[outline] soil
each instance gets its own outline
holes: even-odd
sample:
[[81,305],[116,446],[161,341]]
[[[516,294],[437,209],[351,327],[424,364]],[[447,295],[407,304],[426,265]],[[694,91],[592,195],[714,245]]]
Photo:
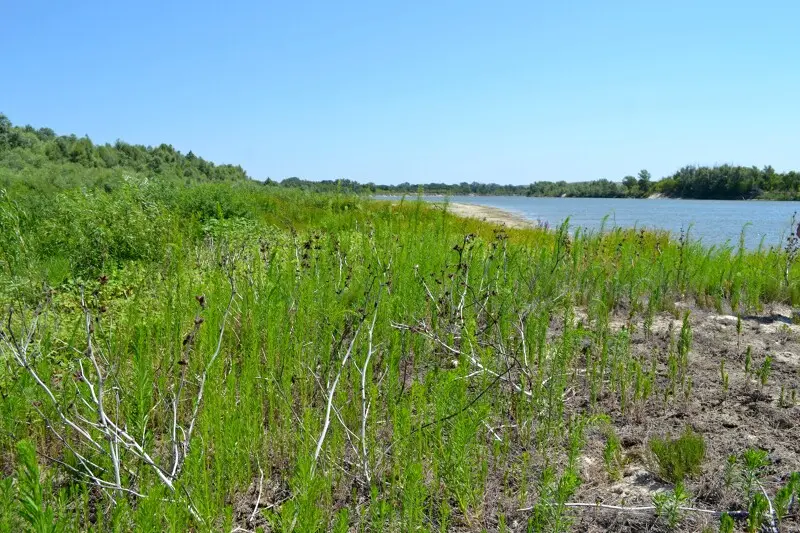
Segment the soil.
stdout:
[[[686,426],[703,435],[707,449],[701,475],[687,481],[686,487],[694,498],[686,505],[719,511],[744,510],[745,502],[734,483],[726,485],[725,474],[729,456],[739,454],[746,448],[758,448],[769,452],[770,465],[761,480],[768,494],[773,495],[785,482],[789,474],[800,469],[800,326],[792,323],[793,311],[786,307],[774,307],[764,314],[742,317],[741,335],[737,334],[737,317],[696,309],[690,311],[693,340],[689,356],[689,374],[692,380],[691,397],[665,402],[661,399],[649,402],[642,411],[628,414],[614,413],[613,425],[621,440],[626,464],[620,480],[612,481],[606,471],[603,456],[605,437],[600,431],[590,435],[582,465],[583,485],[572,501],[632,506],[650,506],[655,492],[672,489],[672,485],[658,478],[658,469],[649,453],[647,443],[652,436],[680,435]],[[574,529],[580,531],[657,531],[662,528],[651,513],[625,513],[591,508],[581,511]],[[639,354],[665,353],[673,333],[677,337],[683,321],[671,314],[663,314],[653,321],[652,335],[646,336],[640,327],[632,334],[633,348]],[[678,528],[683,531],[718,530],[718,520],[712,516],[690,513]],[[773,360],[765,385],[755,374],[768,356]],[[781,532],[800,531],[800,523],[796,517],[783,522]],[[723,359],[729,381],[728,391],[723,391],[720,367]],[[752,348],[752,363],[749,375],[744,372],[747,346]],[[626,323],[620,318],[611,327],[623,327]]]

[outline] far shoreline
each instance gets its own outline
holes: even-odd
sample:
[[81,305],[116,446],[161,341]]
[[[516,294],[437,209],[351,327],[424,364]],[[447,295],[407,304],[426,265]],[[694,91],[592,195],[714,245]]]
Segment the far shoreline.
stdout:
[[[659,200],[692,201],[704,202],[708,201],[731,202],[774,202],[785,203],[800,202],[800,199],[751,198],[732,199],[730,198],[698,198],[665,196],[661,194],[655,194],[645,197],[624,197],[608,196],[604,197],[596,196],[537,196],[515,195],[475,194],[457,194],[423,193],[422,196],[432,198],[441,198],[443,199],[455,197],[484,198],[517,198],[540,199],[561,199],[568,200],[572,199],[591,200]],[[366,196],[377,200],[386,199],[400,199],[404,198],[413,199],[417,197],[417,193],[371,193]]]

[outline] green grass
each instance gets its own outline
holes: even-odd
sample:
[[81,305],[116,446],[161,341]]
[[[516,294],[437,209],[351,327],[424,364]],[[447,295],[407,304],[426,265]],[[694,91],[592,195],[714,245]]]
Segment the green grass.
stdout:
[[[0,517],[17,529],[28,515],[15,496],[22,489],[14,443],[25,438],[37,449],[43,486],[32,501],[65,530],[220,530],[268,528],[279,531],[354,530],[435,531],[459,527],[474,530],[530,504],[535,509],[524,517],[532,531],[570,530],[573,511],[565,505],[581,484],[579,461],[588,433],[609,415],[635,413],[649,402],[662,401],[670,387],[692,394],[685,364],[692,337],[687,318],[672,351],[674,379],[653,360],[632,355],[630,329],[612,329],[612,317],[623,314],[632,328],[683,301],[731,312],[756,312],[769,302],[799,303],[798,283],[785,281],[786,252],[776,248],[743,253],[729,247],[708,248],[664,234],[615,229],[603,233],[502,229],[435,210],[420,202],[380,203],[343,195],[321,195],[245,183],[201,184],[186,187],[132,179],[113,187],[37,191],[23,180],[7,177],[0,201],[0,300],[4,318],[0,373],[0,464],[4,473]],[[105,414],[142,447],[138,454],[103,438],[94,395],[102,375]],[[94,447],[61,420],[61,411],[101,445]],[[24,343],[30,369],[22,368],[14,357]],[[53,392],[52,400],[34,380],[31,368]],[[616,448],[608,450],[610,471],[620,462]],[[128,492],[107,488],[117,474]],[[800,267],[790,264],[790,281],[798,278]],[[86,477],[87,471],[107,485],[101,488]],[[99,373],[86,351],[91,341]],[[123,468],[115,475],[114,452]]]
[[701,472],[702,466],[706,451],[705,441],[702,435],[695,432],[688,426],[682,435],[676,438],[667,437],[663,438],[653,438],[648,443],[650,451],[653,455],[658,466],[659,474],[663,479],[676,483],[684,481],[687,477],[696,476]]

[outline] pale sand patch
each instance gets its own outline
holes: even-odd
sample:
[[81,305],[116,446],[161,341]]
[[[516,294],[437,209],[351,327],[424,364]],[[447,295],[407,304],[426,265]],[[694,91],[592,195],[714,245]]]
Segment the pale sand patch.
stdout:
[[[486,222],[497,224],[504,225],[510,228],[527,228],[536,227],[536,223],[517,214],[494,207],[473,204],[453,203],[448,203],[448,211],[456,216],[480,219]],[[440,208],[441,204],[433,204]]]

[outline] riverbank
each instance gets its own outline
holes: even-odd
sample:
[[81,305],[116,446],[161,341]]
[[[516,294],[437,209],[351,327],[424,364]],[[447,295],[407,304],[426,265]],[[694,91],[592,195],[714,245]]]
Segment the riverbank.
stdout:
[[449,203],[447,206],[449,212],[461,217],[472,218],[495,224],[501,224],[511,228],[529,228],[537,226],[536,222],[518,214],[495,207],[474,204],[454,203]]
[[[510,228],[531,228],[540,226],[536,220],[529,219],[522,215],[514,212],[491,206],[454,202],[446,203],[448,212],[459,217],[477,219],[488,223],[504,225]],[[446,204],[434,201],[429,204],[436,209],[440,209]]]

